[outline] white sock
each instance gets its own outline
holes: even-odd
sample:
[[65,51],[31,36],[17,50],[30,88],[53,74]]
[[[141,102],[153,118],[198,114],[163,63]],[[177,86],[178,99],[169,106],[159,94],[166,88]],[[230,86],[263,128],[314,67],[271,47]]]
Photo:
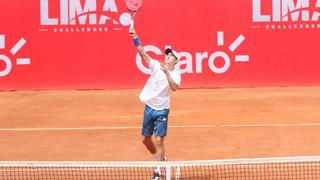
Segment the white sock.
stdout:
[[158,168],[154,171],[160,174],[158,175],[161,175],[161,168],[160,167],[156,167]]

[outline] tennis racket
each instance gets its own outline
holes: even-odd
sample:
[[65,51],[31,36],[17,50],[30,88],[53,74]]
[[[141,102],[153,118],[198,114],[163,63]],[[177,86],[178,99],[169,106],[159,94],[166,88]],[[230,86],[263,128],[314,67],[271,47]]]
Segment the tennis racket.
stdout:
[[124,0],[124,2],[127,8],[129,13],[131,16],[130,30],[131,29],[135,28],[134,27],[134,18],[137,12],[142,6],[143,0]]

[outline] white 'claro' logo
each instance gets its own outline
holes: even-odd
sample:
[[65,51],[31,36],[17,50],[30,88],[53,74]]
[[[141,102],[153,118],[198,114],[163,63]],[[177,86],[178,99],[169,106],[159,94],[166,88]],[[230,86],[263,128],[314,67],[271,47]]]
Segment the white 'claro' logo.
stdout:
[[[9,58],[9,57],[3,54],[0,54],[0,61],[4,62],[4,69],[1,68],[0,71],[0,77],[2,77],[6,76],[11,72],[12,68],[12,62]],[[23,38],[22,38],[10,49],[10,53],[13,55],[17,55],[15,54],[23,47],[26,42],[27,41]],[[30,58],[17,58],[15,62],[17,66],[18,65],[29,65],[30,63]],[[5,41],[5,35],[0,35],[0,50],[6,48]]]
[[[115,0],[104,0],[103,3],[99,1],[95,0],[87,0],[83,1],[79,0],[67,0],[53,1],[57,5],[52,7],[52,3],[49,4],[49,0],[40,0],[40,17],[41,27],[40,31],[50,31],[53,25],[53,32],[104,32],[110,30],[122,30],[122,27],[130,25],[130,14],[126,12],[124,13],[119,13]],[[53,7],[60,7],[57,9]]]
[[[227,72],[229,70],[231,63],[230,53],[232,53],[244,42],[245,38],[242,34],[231,44],[226,51],[217,51],[213,53],[209,56],[207,52],[196,52],[194,57],[188,52],[175,52],[178,56],[180,60],[175,67],[178,70],[182,73],[203,73],[202,66],[207,59],[207,63],[211,71],[215,73],[220,74]],[[150,74],[151,70],[143,65],[141,57],[137,52],[136,59],[136,64],[140,71],[146,74]],[[151,52],[157,55],[162,55],[162,51],[157,47],[152,45],[148,45],[143,47],[146,52]],[[234,60],[236,62],[249,62],[249,55],[235,55]],[[217,34],[218,38],[217,43],[218,46],[224,46],[224,32],[219,31]],[[218,58],[224,60],[224,65],[221,67],[215,66],[215,62]],[[195,58],[195,69],[193,66],[193,61]],[[172,46],[167,46],[164,48],[169,48]]]
[[[253,14],[252,19],[254,23],[266,23],[268,24],[263,26],[268,29],[270,28],[275,29],[283,28],[281,29],[290,28],[309,28],[311,29],[320,28],[319,19],[320,21],[320,0],[272,0],[268,1],[270,9],[262,7],[262,0],[253,0],[253,4],[252,11]],[[258,28],[262,26],[256,25],[251,27]],[[268,5],[265,1],[264,5]],[[275,24],[280,23],[282,24]]]

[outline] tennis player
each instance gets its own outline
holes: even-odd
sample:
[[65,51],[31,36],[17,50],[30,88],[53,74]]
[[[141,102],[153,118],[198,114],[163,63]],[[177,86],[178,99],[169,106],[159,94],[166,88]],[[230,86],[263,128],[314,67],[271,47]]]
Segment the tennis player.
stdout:
[[[167,134],[168,121],[168,117],[170,105],[170,96],[172,92],[177,90],[181,82],[181,73],[174,68],[178,61],[177,57],[171,49],[165,49],[165,58],[162,64],[157,60],[152,59],[144,50],[142,45],[134,29],[130,29],[129,32],[132,37],[137,50],[139,54],[142,58],[144,62],[151,70],[151,74],[142,91],[139,97],[140,99],[145,105],[144,115],[142,127],[142,141],[143,143],[152,155],[154,161],[165,161],[165,156],[164,140]],[[154,173],[154,179],[161,178],[161,171],[158,167]],[[153,134],[155,137],[155,142],[151,139]]]

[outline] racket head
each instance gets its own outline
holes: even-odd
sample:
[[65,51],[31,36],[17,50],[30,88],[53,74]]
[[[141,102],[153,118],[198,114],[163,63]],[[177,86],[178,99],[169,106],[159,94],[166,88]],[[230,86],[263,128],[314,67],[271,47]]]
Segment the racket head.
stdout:
[[142,6],[143,2],[143,0],[124,0],[124,2],[128,10],[129,11],[133,12],[137,12]]

